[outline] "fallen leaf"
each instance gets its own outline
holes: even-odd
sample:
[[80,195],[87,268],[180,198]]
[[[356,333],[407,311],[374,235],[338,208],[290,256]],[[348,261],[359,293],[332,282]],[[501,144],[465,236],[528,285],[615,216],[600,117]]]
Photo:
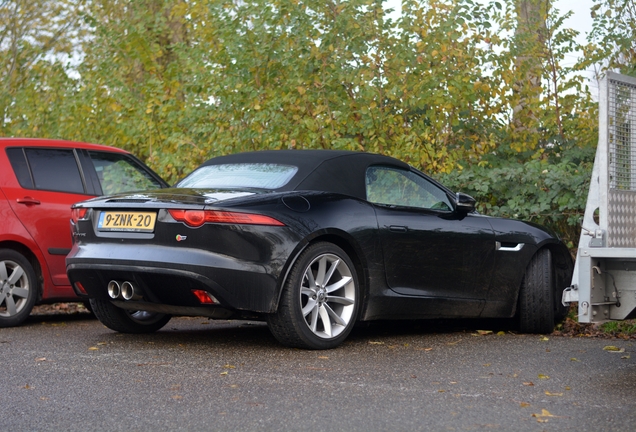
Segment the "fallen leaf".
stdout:
[[183,397],[179,395],[175,395],[171,397],[173,398],[172,399],[178,400],[183,399]]
[[581,361],[576,358],[572,358],[570,360],[575,362],[579,362]]
[[525,408],[525,407],[529,407],[530,405],[530,404],[525,402],[521,402],[520,405],[520,407]]
[[570,386],[566,386],[565,389],[567,391],[571,390],[571,387]]
[[563,393],[552,393],[548,391],[545,391],[545,394],[548,396],[563,396]]
[[621,356],[621,359],[630,359],[630,355],[624,355],[626,356]]
[[549,338],[545,336],[544,336],[540,338],[540,341],[549,341]]
[[319,359],[329,359],[329,357],[327,356],[318,356]]
[[22,388],[27,389],[31,389],[32,387],[27,384]]
[[36,358],[35,361],[38,362],[42,362],[46,361],[46,358],[44,357],[40,357],[42,358]]
[[504,331],[500,331],[496,333],[498,334],[496,335],[500,336],[505,335],[505,332]]
[[235,366],[228,364],[227,364],[223,366],[225,367],[223,368],[230,369],[235,369]]
[[602,349],[606,351],[616,352],[620,352],[621,349],[615,346],[606,346]]
[[542,374],[538,374],[538,378],[540,379],[544,379],[545,380],[550,378],[549,376]]
[[98,346],[101,345],[107,345],[107,342],[98,342],[97,344]]
[[492,365],[489,363],[485,364],[483,364],[484,367],[488,367]]
[[97,347],[89,347],[88,350],[95,351],[100,349]]
[[533,382],[523,382],[523,385],[526,386],[534,386]]
[[477,330],[477,333],[480,335],[486,335],[491,334],[494,332],[490,330]]
[[416,348],[416,350],[425,351],[430,351],[434,348]]
[[383,345],[384,343],[385,342],[370,341],[367,343],[374,345]]
[[460,339],[456,340],[458,341],[452,342],[447,343],[447,345],[454,345],[460,342],[462,340]]
[[225,371],[219,374],[222,376],[228,375],[228,371]]
[[547,417],[557,417],[553,415],[550,412],[543,408],[541,414],[532,414],[532,417],[538,418]]

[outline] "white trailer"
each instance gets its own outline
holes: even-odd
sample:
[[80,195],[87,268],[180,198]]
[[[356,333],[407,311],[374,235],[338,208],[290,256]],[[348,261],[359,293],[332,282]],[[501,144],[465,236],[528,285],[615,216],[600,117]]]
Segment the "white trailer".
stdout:
[[578,301],[578,320],[582,323],[594,323],[631,318],[636,318],[636,78],[609,72],[601,84],[599,103],[599,140],[597,149],[571,286],[564,290],[562,300],[564,305]]

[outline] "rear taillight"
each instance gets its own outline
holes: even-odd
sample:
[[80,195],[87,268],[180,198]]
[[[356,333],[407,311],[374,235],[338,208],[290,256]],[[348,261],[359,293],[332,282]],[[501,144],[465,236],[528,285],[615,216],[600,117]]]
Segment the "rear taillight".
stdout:
[[88,209],[86,208],[72,208],[71,213],[71,218],[74,223],[77,223],[79,219],[80,220],[85,219]]
[[182,210],[170,209],[168,213],[177,221],[183,222],[187,225],[193,227],[199,227],[206,223],[237,224],[259,225],[280,226],[284,226],[283,223],[271,217],[263,215],[246,213],[209,210]]

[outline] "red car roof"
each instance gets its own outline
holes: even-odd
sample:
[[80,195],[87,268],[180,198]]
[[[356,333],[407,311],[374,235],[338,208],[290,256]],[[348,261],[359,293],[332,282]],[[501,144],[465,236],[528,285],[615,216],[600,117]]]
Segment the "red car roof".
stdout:
[[78,148],[90,150],[107,150],[113,152],[129,154],[128,151],[115,147],[89,143],[71,141],[66,140],[35,138],[0,138],[0,148],[4,148],[14,146],[22,146],[62,148]]

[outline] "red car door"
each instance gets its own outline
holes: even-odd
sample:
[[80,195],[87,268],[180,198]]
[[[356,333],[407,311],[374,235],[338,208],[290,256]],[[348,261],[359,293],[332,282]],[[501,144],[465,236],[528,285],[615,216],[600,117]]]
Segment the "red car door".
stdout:
[[[9,185],[4,191],[13,210],[38,245],[45,258],[51,274],[51,279],[55,285],[70,285],[66,275],[65,258],[70,250],[72,243],[69,230],[70,206],[75,203],[92,197],[85,192],[84,182],[78,166],[76,155],[73,149],[31,148],[13,148],[10,156],[13,167],[19,182],[14,185]],[[31,170],[21,168],[20,164],[28,164]]]

